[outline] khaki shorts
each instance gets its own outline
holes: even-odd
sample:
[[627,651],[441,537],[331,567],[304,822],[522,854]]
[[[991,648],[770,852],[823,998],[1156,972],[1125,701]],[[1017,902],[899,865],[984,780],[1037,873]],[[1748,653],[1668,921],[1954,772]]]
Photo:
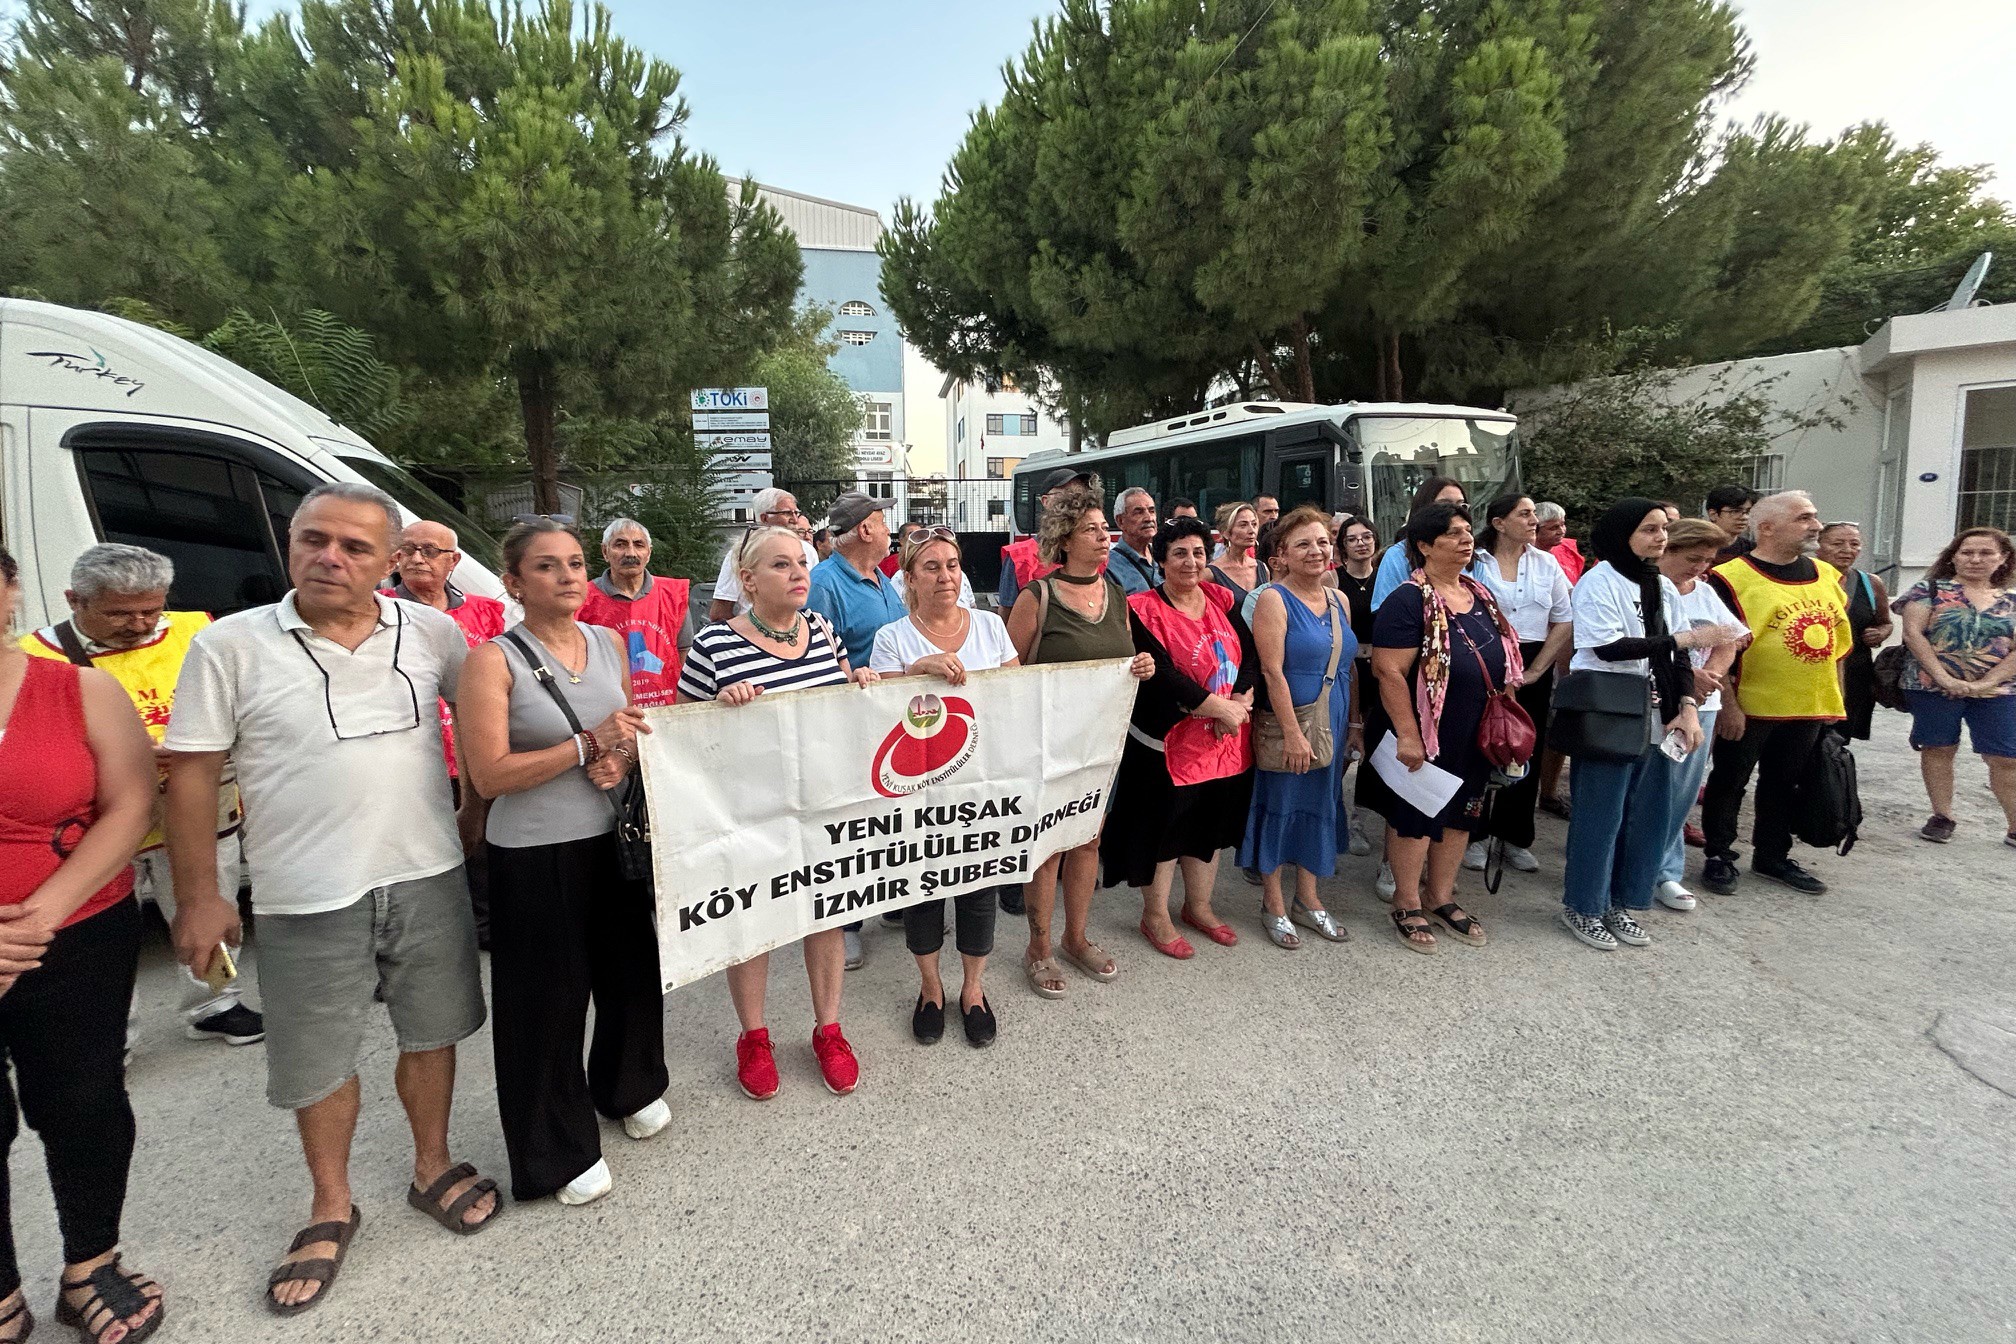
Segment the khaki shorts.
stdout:
[[301,915],[260,915],[256,925],[258,978],[265,1021],[269,1103],[280,1108],[299,1109],[328,1098],[356,1074],[374,999],[385,1002],[401,1052],[421,1052],[451,1045],[473,1035],[486,1020],[473,918],[464,871],[459,865],[443,873],[372,890],[340,910]]

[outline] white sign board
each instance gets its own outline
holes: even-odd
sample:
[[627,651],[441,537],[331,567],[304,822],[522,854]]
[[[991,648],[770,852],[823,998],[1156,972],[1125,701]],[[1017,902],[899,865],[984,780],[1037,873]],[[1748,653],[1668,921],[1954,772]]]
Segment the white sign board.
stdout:
[[1125,738],[1136,689],[1126,659],[975,672],[961,688],[922,679],[764,695],[739,708],[710,703],[648,709],[649,734],[639,734],[640,764],[651,809],[661,975],[668,991],[817,932],[926,901],[1024,882],[1047,858],[1097,835]]
[[690,409],[694,411],[768,411],[767,387],[739,387],[734,388],[705,388],[692,390]]
[[774,478],[770,470],[756,471],[740,471],[723,473],[719,478],[720,485],[731,495],[753,494],[759,491],[770,488],[774,483]]
[[713,469],[730,473],[747,473],[758,472],[767,474],[773,471],[772,454],[767,450],[742,452],[716,453],[710,458],[709,465]]
[[856,458],[857,466],[863,468],[891,468],[895,462],[895,452],[892,444],[862,444],[856,446]]
[[769,417],[767,412],[694,412],[693,419],[696,434],[709,431],[769,431]]
[[769,450],[772,446],[770,434],[767,430],[755,431],[715,431],[695,432],[696,445],[703,451],[710,452]]

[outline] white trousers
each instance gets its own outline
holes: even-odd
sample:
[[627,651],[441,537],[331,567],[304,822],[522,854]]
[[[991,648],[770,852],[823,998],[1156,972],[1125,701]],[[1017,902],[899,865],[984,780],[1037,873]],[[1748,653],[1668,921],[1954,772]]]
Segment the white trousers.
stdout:
[[[136,895],[143,899],[152,898],[171,927],[176,911],[173,881],[166,846],[141,853],[136,860]],[[193,1023],[229,1009],[240,1001],[240,988],[235,978],[219,993],[185,967],[180,968],[185,985],[181,1008],[185,1018]],[[217,888],[226,900],[236,902],[239,887],[240,867],[240,848],[237,834],[220,838],[217,844]],[[129,1023],[129,1044],[133,1030]]]

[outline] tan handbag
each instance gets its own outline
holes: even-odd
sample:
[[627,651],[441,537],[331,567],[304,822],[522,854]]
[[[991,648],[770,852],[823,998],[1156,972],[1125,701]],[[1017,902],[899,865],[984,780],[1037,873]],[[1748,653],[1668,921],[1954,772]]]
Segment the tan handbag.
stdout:
[[[1334,591],[1326,590],[1329,599],[1332,629],[1332,643],[1329,661],[1319,695],[1312,703],[1294,708],[1295,719],[1311,748],[1311,769],[1325,768],[1330,764],[1335,748],[1328,706],[1341,657],[1343,624],[1339,601]],[[1261,710],[1253,714],[1254,732],[1253,745],[1257,769],[1279,772],[1287,771],[1285,729],[1273,710]]]

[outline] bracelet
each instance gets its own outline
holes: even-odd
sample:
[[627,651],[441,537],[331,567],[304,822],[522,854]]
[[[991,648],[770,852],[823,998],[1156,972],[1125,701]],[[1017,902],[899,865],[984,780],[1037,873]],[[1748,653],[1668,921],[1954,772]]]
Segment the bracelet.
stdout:
[[584,766],[592,766],[604,753],[602,747],[592,732],[584,730],[579,736],[584,749]]
[[579,767],[585,768],[587,762],[586,749],[581,739],[583,735],[578,733],[572,740],[577,750],[577,763]]

